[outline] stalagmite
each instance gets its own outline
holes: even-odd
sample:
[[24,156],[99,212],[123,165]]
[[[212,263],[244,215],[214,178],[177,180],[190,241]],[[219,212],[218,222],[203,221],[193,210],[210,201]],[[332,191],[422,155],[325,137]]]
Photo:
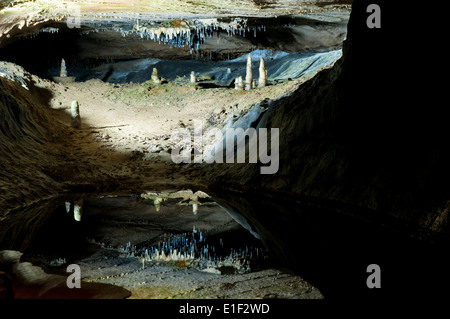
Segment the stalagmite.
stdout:
[[253,87],[253,80],[252,69],[252,65],[251,54],[248,55],[246,70],[245,86],[245,90],[251,90]]
[[158,75],[158,73],[157,68],[153,68],[153,71],[151,76],[151,80],[156,84],[161,84],[161,81]]
[[83,203],[83,199],[79,200],[74,202],[74,219],[77,221],[81,221],[82,213]]
[[267,84],[267,71],[265,67],[265,63],[263,58],[261,56],[260,61],[259,74],[259,78],[258,87],[260,87],[261,88],[266,86]]
[[192,71],[190,75],[190,83],[195,83],[197,82],[196,75],[194,71]]
[[238,90],[243,90],[244,88],[243,80],[242,76],[240,76],[235,79],[235,89]]
[[67,73],[66,64],[64,58],[62,58],[61,62],[60,73],[60,77],[67,77]]
[[79,129],[81,126],[81,119],[79,111],[79,106],[78,101],[74,100],[71,105],[71,126],[74,128]]

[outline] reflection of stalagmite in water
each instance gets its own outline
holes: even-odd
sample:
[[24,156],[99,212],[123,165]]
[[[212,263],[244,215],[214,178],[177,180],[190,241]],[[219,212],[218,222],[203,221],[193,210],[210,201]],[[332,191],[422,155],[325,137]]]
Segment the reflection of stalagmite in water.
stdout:
[[65,204],[66,212],[69,213],[70,211],[71,203],[69,202],[65,202]]
[[77,128],[77,129],[81,127],[81,119],[79,111],[79,106],[78,101],[74,100],[72,103],[71,108],[71,125],[73,128]]
[[160,77],[159,79],[157,68],[153,68],[153,71],[151,76],[151,80],[156,84],[160,84],[161,82]]
[[192,198],[193,214],[196,215],[198,211],[198,205],[199,201],[198,203],[199,197],[196,195],[195,194]]
[[196,75],[194,71],[192,71],[190,75],[190,83],[195,83],[197,82]]
[[260,87],[261,88],[266,86],[267,84],[267,71],[265,67],[265,63],[263,58],[261,57],[260,61],[259,74],[259,78],[258,87]]
[[160,210],[161,205],[160,205],[162,201],[162,198],[158,197],[155,199],[154,200],[154,205],[157,212],[161,211]]
[[82,213],[83,203],[83,199],[79,200],[74,202],[74,219],[77,221],[81,221]]
[[193,213],[195,216],[198,212],[198,203],[193,203]]
[[253,87],[253,80],[252,69],[252,65],[251,54],[248,55],[246,70],[245,86],[245,90],[251,90]]
[[64,58],[61,61],[60,73],[60,77],[67,77],[67,73],[66,64]]

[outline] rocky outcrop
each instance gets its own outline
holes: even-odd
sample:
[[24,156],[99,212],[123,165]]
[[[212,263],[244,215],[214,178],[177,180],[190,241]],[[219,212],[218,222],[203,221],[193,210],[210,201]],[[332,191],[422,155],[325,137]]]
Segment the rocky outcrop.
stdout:
[[[27,207],[32,207],[35,202],[56,195],[62,186],[45,173],[57,158],[57,154],[62,151],[63,145],[55,143],[58,125],[51,120],[47,110],[41,106],[46,96],[45,91],[35,85],[34,78],[21,68],[4,63],[0,63],[0,130],[1,136],[0,143],[1,163],[2,171],[0,175],[0,201],[2,205],[0,220],[2,227],[0,234],[0,243],[7,238],[10,243],[15,242],[20,247],[21,243],[26,243],[28,239],[33,237],[33,231],[27,234],[21,233],[21,229],[33,224],[37,225],[36,229],[49,215],[39,214],[27,216],[21,210]],[[38,210],[46,211],[47,207]]]
[[[52,123],[47,110],[42,107],[38,97],[45,98],[45,92],[38,93],[41,89],[35,86],[32,77],[22,69],[18,67],[10,70],[10,65],[3,63],[0,66],[0,92],[1,96],[0,105],[0,127],[1,137],[0,148],[2,156],[1,162],[3,168],[1,176],[1,185],[4,190],[0,194],[0,198],[3,207],[9,207],[9,200],[20,198],[20,194],[26,194],[29,187],[39,187],[43,189],[50,189],[56,184],[41,171],[55,159],[51,157],[59,151],[52,144],[57,130],[51,129],[58,125]],[[30,166],[35,168],[34,174],[28,174],[27,170]],[[28,203],[25,195],[21,200],[22,204]],[[6,75],[15,74],[13,81]],[[5,190],[16,189],[16,194]],[[22,182],[18,184],[19,177]]]
[[[444,108],[437,98],[441,90],[438,78],[429,75],[418,77],[417,66],[420,60],[431,63],[426,69],[433,68],[432,57],[422,51],[418,55],[411,54],[411,46],[417,42],[418,34],[409,33],[404,27],[415,8],[396,5],[382,0],[382,29],[367,28],[367,8],[371,1],[356,0],[353,5],[342,57],[332,68],[321,72],[291,95],[270,103],[263,116],[252,127],[280,128],[279,171],[273,175],[260,175],[260,164],[223,164],[208,168],[209,194],[230,211],[243,213],[253,231],[258,232],[263,240],[280,259],[286,260],[306,278],[326,295],[338,295],[358,291],[359,296],[378,295],[366,288],[364,273],[368,264],[377,261],[390,271],[390,289],[382,291],[396,296],[408,294],[418,287],[436,287],[447,282],[443,250],[427,244],[442,237],[448,237],[448,218],[450,191],[448,180],[450,176],[448,146],[446,141]],[[427,277],[426,281],[410,281],[410,277],[418,273]]]
[[[430,220],[446,211],[450,192],[447,181],[449,176],[442,108],[433,100],[433,96],[421,94],[430,85],[414,80],[413,59],[397,53],[407,51],[406,43],[412,38],[405,33],[402,38],[398,37],[401,28],[395,21],[400,13],[394,5],[384,4],[384,27],[380,29],[368,29],[366,23],[366,1],[355,1],[348,29],[348,37],[344,44],[344,56],[335,65],[333,69],[325,70],[299,88],[297,92],[275,103],[274,107],[267,110],[259,123],[259,127],[280,128],[280,168],[277,174],[260,177],[258,165],[224,165],[219,170],[213,169],[209,178],[228,181],[230,188],[260,188],[267,191],[286,192],[337,201],[386,213],[423,226]],[[439,231],[444,231],[449,229],[441,223]]]

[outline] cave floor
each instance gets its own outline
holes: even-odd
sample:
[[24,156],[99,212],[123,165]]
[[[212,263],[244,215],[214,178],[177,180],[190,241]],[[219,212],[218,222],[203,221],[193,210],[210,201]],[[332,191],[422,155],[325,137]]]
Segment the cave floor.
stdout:
[[70,104],[74,100],[79,101],[82,126],[80,131],[73,131],[81,143],[85,143],[87,136],[101,148],[110,152],[130,155],[141,154],[144,160],[166,160],[171,161],[168,151],[174,145],[170,143],[170,135],[173,130],[181,128],[194,128],[194,120],[201,120],[204,128],[219,125],[231,116],[245,112],[252,106],[265,99],[272,99],[295,90],[304,80],[300,79],[251,91],[237,91],[231,88],[219,88],[201,89],[187,83],[170,82],[165,84],[155,85],[150,82],[143,83],[115,84],[108,83],[98,80],[62,84],[58,84],[43,80],[45,86],[51,91],[53,96],[50,102],[55,118],[60,122],[66,125],[70,125]]
[[[97,187],[115,187],[123,191],[127,190],[125,184],[130,186],[130,194],[136,194],[137,188],[143,192],[151,190],[154,182],[155,188],[161,190],[161,181],[167,181],[166,187],[173,191],[177,186],[184,187],[196,178],[194,169],[188,177],[171,161],[170,150],[173,146],[169,136],[172,130],[178,128],[192,128],[193,120],[203,120],[206,126],[219,126],[232,116],[246,111],[253,105],[267,98],[272,99],[293,91],[305,80],[301,79],[250,91],[237,91],[232,88],[219,88],[201,89],[187,83],[170,82],[162,85],[152,85],[148,83],[111,84],[97,80],[60,84],[34,77],[34,85],[44,92],[52,118],[66,128],[61,131],[66,141],[64,151],[60,153],[48,173],[56,179],[64,175],[71,194],[78,192],[85,194],[90,190],[84,188],[87,180],[91,184],[102,181]],[[130,236],[130,231],[140,229],[143,225],[123,223],[102,223],[102,234],[112,234],[116,240],[114,246],[101,245],[105,238],[97,238],[92,242],[84,242],[84,249],[74,249],[75,253],[64,258],[81,266],[83,282],[88,289],[84,292],[73,291],[65,296],[67,274],[64,269],[46,269],[51,275],[35,270],[13,275],[22,279],[23,285],[18,287],[17,298],[233,298],[297,298],[314,299],[323,297],[318,290],[288,270],[275,267],[262,267],[251,272],[222,275],[173,264],[148,262],[142,270],[142,263],[135,257],[127,257],[117,249],[130,241],[142,242],[142,233],[136,232]],[[219,227],[224,236],[239,225],[222,212],[223,216],[213,223],[204,223],[203,228]],[[175,218],[176,224],[172,229],[175,233],[192,229],[192,217],[198,218],[191,212]],[[73,100],[79,101],[82,126],[79,130],[70,128],[70,105]],[[42,265],[42,260],[31,254],[17,264],[16,271]],[[30,291],[27,282],[37,281],[43,283],[42,289]],[[160,223],[167,227],[175,220],[167,215]],[[57,245],[53,239],[47,246]],[[26,278],[30,274],[39,278]],[[162,235],[157,231],[154,236]],[[58,226],[51,229],[63,229]],[[246,231],[246,236],[252,236]]]

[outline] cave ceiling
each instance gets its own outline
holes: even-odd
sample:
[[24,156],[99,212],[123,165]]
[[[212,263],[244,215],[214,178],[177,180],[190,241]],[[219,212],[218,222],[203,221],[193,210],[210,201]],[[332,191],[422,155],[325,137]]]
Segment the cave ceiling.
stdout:
[[[217,59],[230,57],[230,53],[236,55],[246,53],[259,48],[266,48],[291,52],[306,50],[327,48],[341,45],[346,35],[346,28],[352,1],[264,1],[254,0],[236,1],[232,0],[218,1],[162,1],[109,1],[106,5],[101,1],[66,1],[44,0],[42,1],[2,1],[0,7],[0,48],[4,48],[20,40],[31,39],[44,35],[59,36],[76,45],[76,57],[81,58],[133,59],[151,56],[159,58],[178,59],[192,58],[194,52],[200,51]],[[169,46],[174,50],[165,50]]]

